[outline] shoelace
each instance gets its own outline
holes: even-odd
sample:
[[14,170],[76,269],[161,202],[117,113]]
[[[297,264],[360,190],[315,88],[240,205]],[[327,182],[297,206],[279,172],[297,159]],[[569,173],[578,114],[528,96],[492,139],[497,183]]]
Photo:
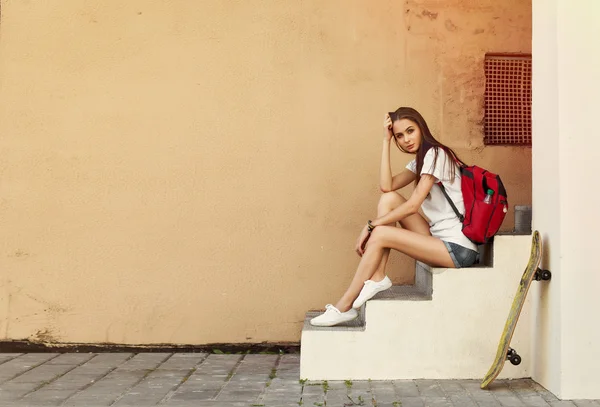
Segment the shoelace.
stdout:
[[341,313],[336,307],[331,304],[327,304],[325,308],[326,308],[326,310],[325,312],[333,311],[339,313]]

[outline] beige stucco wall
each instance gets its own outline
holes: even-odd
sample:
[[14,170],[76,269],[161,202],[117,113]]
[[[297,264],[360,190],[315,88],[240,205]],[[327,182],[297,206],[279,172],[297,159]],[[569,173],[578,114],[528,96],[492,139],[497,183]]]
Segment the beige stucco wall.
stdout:
[[[405,104],[422,111],[435,134],[464,158],[501,174],[508,188],[511,205],[531,203],[531,149],[482,146],[484,52],[531,52],[531,6],[529,1],[302,1],[85,1],[40,2],[1,0],[0,57],[0,339],[40,339],[63,342],[184,343],[298,341],[305,311],[336,300],[348,284],[359,260],[352,249],[361,226],[373,216],[377,200],[382,114]],[[395,254],[389,274],[397,284],[411,282],[413,262]],[[394,152],[394,168],[401,169],[410,158]],[[512,229],[514,213],[510,212],[503,229]]]
[[596,231],[600,226],[597,203],[600,196],[596,187],[596,175],[592,169],[597,163],[600,144],[597,134],[597,112],[600,105],[600,48],[597,41],[600,36],[600,27],[597,23],[597,17],[600,13],[600,3],[592,0],[582,1],[577,8],[568,0],[535,0],[534,5],[534,21],[533,44],[534,49],[533,116],[533,226],[543,232],[545,249],[543,266],[553,272],[551,283],[536,288],[532,294],[536,308],[534,326],[534,363],[533,378],[563,399],[600,399],[599,373],[596,365],[600,359],[600,329],[595,316],[600,304],[597,292],[600,282],[599,268],[593,255],[596,249]]

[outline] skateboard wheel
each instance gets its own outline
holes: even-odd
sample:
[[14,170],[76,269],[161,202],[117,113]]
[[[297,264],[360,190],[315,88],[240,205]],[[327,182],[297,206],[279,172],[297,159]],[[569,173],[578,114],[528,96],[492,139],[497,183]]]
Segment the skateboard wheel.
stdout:
[[521,362],[521,357],[519,355],[515,354],[510,357],[510,362],[515,366],[520,364]]
[[535,273],[533,279],[537,281],[538,281],[542,280],[547,281],[551,279],[551,272],[548,270],[543,270],[539,268],[538,268]]

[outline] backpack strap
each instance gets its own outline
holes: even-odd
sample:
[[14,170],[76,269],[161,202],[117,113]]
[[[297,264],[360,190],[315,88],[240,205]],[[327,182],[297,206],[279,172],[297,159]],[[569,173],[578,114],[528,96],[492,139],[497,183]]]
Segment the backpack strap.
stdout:
[[442,192],[451,206],[461,223],[464,221],[464,216],[460,213],[451,199],[447,193],[442,183],[440,182],[436,184],[441,188]]

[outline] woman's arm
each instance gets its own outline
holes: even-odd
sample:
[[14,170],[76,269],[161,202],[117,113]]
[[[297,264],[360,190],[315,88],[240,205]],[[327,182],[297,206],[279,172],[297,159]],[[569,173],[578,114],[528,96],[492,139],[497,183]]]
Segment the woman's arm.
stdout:
[[[383,192],[388,192],[392,191],[393,180],[391,172],[390,154],[391,138],[384,135],[383,145],[382,152],[380,168],[380,190]],[[388,128],[387,132],[392,132]]]
[[[427,174],[423,174],[417,186],[408,200],[387,214],[370,222],[373,227],[388,224],[399,221],[417,212],[423,202],[429,193],[434,184],[436,179],[434,176]],[[361,256],[364,254],[365,246],[371,234],[369,231],[368,225],[365,225],[362,230],[359,236],[355,250]]]
[[381,191],[385,193],[385,192],[389,192],[397,190],[403,188],[416,179],[416,174],[409,170],[405,169],[400,173],[394,176],[391,181],[391,188],[386,188],[381,185],[380,186]]
[[[373,226],[383,225],[399,221],[413,214],[417,213],[421,205],[428,195],[436,180],[434,176],[427,174],[423,174],[417,186],[407,201],[385,215],[372,221]],[[414,173],[411,172],[412,175],[414,180]]]
[[384,135],[382,152],[380,170],[380,190],[383,192],[391,192],[403,188],[411,182],[415,180],[416,176],[412,171],[405,170],[392,178],[391,168],[390,153],[391,141],[393,137],[392,123],[388,114],[386,114],[384,120]]

